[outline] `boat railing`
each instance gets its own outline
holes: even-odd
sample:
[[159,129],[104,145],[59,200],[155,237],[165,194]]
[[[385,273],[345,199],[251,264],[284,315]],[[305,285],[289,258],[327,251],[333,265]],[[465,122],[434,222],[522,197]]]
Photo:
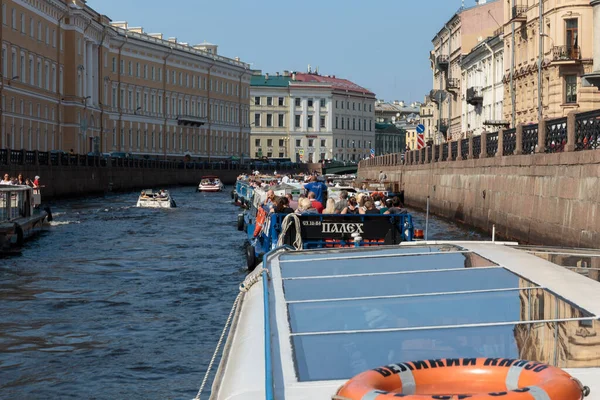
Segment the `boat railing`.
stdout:
[[[408,241],[412,241],[414,228],[411,214],[354,215],[340,214],[310,214],[306,215],[299,215],[297,219],[301,222],[300,231],[304,249],[343,247],[393,245]],[[282,231],[282,223],[287,214],[273,213],[270,217],[268,232],[268,239],[272,246],[276,244]],[[286,230],[283,243],[290,245],[295,242],[296,228],[293,224]],[[353,233],[358,234],[360,240],[356,241]]]
[[0,222],[8,222],[18,218],[30,216],[31,212],[33,198],[32,197],[32,188],[27,186],[15,185],[0,185]]

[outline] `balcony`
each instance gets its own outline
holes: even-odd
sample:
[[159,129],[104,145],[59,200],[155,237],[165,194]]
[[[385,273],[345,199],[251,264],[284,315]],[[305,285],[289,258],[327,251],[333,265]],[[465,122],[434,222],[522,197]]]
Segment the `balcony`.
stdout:
[[206,122],[206,118],[189,115],[178,115],[177,118],[177,124],[181,126],[184,126],[199,127],[205,124]]
[[448,78],[446,84],[446,88],[448,91],[453,90],[455,91],[459,89],[460,85],[460,82],[458,78]]
[[504,27],[502,26],[500,27],[495,30],[493,35],[494,37],[497,36],[503,35],[504,31]]
[[552,51],[554,64],[573,64],[581,62],[581,51],[579,46],[568,46],[565,45],[561,46],[553,46]]
[[517,5],[512,7],[512,21],[515,22],[525,22],[527,21],[526,12],[528,8],[528,6],[524,5]]
[[436,64],[439,70],[446,71],[448,70],[449,60],[448,56],[446,55],[438,55],[436,58]]
[[471,105],[476,106],[482,104],[483,100],[483,96],[482,87],[469,87],[468,89],[467,87],[466,98],[466,102]]

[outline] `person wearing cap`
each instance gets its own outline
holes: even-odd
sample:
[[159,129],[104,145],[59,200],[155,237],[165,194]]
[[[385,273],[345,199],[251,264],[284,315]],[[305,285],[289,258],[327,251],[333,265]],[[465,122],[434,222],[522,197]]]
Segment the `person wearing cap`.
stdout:
[[35,176],[33,183],[34,187],[39,187],[39,182],[40,176]]

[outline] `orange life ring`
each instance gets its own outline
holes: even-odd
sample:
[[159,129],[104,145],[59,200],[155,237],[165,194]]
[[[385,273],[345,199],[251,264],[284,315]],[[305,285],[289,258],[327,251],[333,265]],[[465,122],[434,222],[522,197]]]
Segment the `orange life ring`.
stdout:
[[388,365],[361,373],[344,384],[333,398],[339,400],[359,400],[364,399],[375,400],[396,399],[400,397],[404,399],[441,399],[454,400],[458,399],[481,400],[487,399],[520,400],[580,400],[589,393],[589,388],[582,386],[580,382],[561,369],[532,361],[496,358],[464,358],[460,359],[442,359],[407,362]]
[[264,225],[266,218],[266,211],[262,208],[264,207],[259,207],[257,210],[257,214],[255,222],[255,227],[253,235],[255,237],[257,237],[261,231]]

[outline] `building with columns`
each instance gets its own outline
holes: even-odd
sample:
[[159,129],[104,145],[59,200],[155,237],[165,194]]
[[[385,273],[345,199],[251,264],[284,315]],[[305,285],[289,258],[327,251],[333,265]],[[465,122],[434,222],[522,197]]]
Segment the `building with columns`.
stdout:
[[430,55],[431,64],[433,72],[433,90],[430,97],[438,104],[438,112],[437,130],[447,138],[456,140],[466,136],[462,129],[462,100],[461,96],[463,83],[462,79],[461,60],[467,54],[478,44],[480,40],[489,36],[494,36],[494,32],[501,27],[503,4],[500,0],[478,0],[474,7],[462,8],[457,11],[434,37],[432,41],[434,48]]
[[[600,92],[593,84],[593,71],[600,71],[600,0],[571,0],[567,2],[559,0],[548,0],[541,3],[541,10],[539,1],[519,1],[514,5],[504,2],[504,104],[503,109],[504,119],[509,121],[512,128],[520,123],[537,122],[539,118],[548,119],[564,117],[571,111],[580,112],[598,108],[600,101]],[[594,56],[596,52],[598,61],[594,67]],[[543,20],[540,26],[540,12]],[[590,81],[586,76],[592,77]]]
[[[321,75],[310,70],[306,73],[284,71],[282,75],[262,75],[253,78],[253,84],[251,88],[252,110],[254,121],[252,128],[251,152],[253,156],[260,154],[264,156],[271,152],[274,157],[282,153],[295,162],[316,162],[323,160],[356,161],[369,157],[370,149],[375,143],[374,106],[375,94],[347,80],[333,76]],[[282,99],[283,106],[279,104],[281,94],[285,92],[284,86],[287,85],[287,96]],[[270,120],[273,124],[277,121],[277,126],[267,126]],[[283,118],[283,126],[279,126],[279,120]],[[286,147],[282,152],[280,142]],[[273,104],[277,96],[277,107]],[[272,103],[267,104],[269,96]],[[257,96],[261,103],[257,104]],[[275,83],[269,83],[273,78]]]
[[461,88],[462,130],[469,136],[476,136],[485,131],[495,131],[506,126],[506,121],[502,120],[504,88],[503,83],[503,40],[497,35],[482,40],[470,53],[463,57],[461,63],[463,84]]
[[217,45],[206,43],[194,46],[157,34],[148,34],[141,28],[132,28],[125,22],[114,23],[88,6],[84,0],[2,0],[2,75],[1,148],[74,151],[78,153],[97,152],[125,152],[143,156],[176,158],[186,156],[207,159],[223,159],[249,154],[249,65],[238,60],[217,55]]

